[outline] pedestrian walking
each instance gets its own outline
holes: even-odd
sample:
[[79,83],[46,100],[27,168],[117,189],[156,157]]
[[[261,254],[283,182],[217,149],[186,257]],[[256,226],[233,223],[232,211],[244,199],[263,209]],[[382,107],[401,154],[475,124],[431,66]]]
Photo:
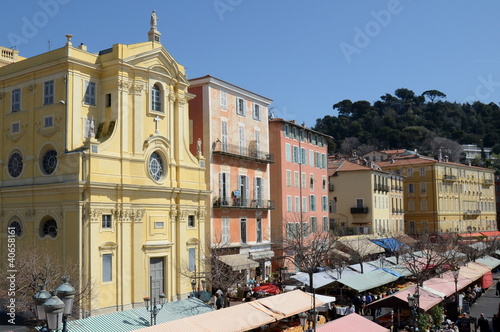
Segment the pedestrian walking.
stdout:
[[479,320],[478,318],[478,323],[479,331],[482,332],[490,332],[489,323],[487,319],[485,318],[483,313],[481,313],[480,316]]
[[216,293],[216,298],[217,296],[216,303],[216,309],[218,310],[222,308],[224,304],[224,299],[221,293]]
[[500,279],[496,284],[496,295],[499,296],[500,296]]

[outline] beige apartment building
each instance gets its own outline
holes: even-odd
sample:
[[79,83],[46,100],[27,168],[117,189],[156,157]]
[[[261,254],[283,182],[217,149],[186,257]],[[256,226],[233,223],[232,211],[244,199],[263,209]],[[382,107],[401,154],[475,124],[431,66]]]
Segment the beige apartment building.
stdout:
[[405,232],[410,234],[424,232],[438,233],[453,232],[466,232],[471,229],[477,231],[487,231],[496,230],[496,216],[494,170],[485,168],[470,166],[416,155],[396,158],[378,163],[383,170],[404,177],[404,194]]
[[404,230],[403,189],[403,180],[402,176],[381,170],[376,164],[369,162],[365,165],[361,162],[353,162],[342,159],[337,160],[332,158],[328,164],[329,193],[330,209],[329,216],[335,226],[335,231],[341,235],[366,235],[378,237],[388,237],[402,234]]

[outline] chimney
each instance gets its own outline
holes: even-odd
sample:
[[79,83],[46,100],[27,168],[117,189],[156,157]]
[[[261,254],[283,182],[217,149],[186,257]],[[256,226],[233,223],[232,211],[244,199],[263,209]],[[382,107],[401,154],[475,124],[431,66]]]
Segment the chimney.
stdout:
[[444,162],[448,162],[449,158],[446,154],[444,157]]
[[86,51],[87,51],[87,46],[82,43],[77,47],[81,50]]

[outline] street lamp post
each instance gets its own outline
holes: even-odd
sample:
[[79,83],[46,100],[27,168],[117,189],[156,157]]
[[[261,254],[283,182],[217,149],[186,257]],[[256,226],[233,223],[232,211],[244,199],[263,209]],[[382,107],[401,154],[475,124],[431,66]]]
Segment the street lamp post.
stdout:
[[302,326],[302,330],[303,332],[307,321],[307,314],[304,312],[302,312],[298,314],[299,319],[300,321],[300,325]]
[[39,285],[39,291],[33,296],[36,307],[36,315],[38,319],[46,321],[47,326],[42,328],[40,331],[42,332],[54,330],[62,330],[62,332],[67,332],[67,319],[69,315],[71,315],[74,300],[75,288],[69,284],[69,277],[63,277],[63,284],[62,284],[49,294],[45,289],[45,285]]
[[149,304],[151,300],[150,297],[144,297],[145,306],[147,311],[150,312],[150,326],[156,325],[156,317],[159,312],[163,307],[166,302],[166,297],[164,293],[163,292],[159,294],[159,299],[157,303],[156,297],[153,296],[152,289],[152,276],[150,276],[150,294],[153,298],[152,302],[151,303],[151,307]]
[[453,274],[455,285],[455,302],[457,310],[457,316],[460,315],[460,310],[458,294],[458,282],[459,272],[460,272],[459,268],[455,268],[452,272]]
[[419,293],[418,288],[417,288],[414,294],[408,294],[407,301],[408,299],[408,304],[410,309],[415,328],[418,327],[419,315]]
[[[200,275],[197,275],[196,265],[194,268],[194,276],[190,282],[193,294],[193,296],[199,299],[201,295],[202,291],[205,291],[206,281],[204,278],[203,273],[200,273]],[[201,288],[200,285],[200,281],[201,283]]]

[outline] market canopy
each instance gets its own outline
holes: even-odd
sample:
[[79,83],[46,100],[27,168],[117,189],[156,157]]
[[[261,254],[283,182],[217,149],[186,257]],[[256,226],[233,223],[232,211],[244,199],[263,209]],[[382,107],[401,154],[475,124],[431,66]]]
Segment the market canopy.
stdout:
[[325,324],[316,327],[317,332],[332,332],[334,331],[351,332],[367,331],[374,332],[386,332],[390,330],[377,324],[362,316],[355,313],[350,314],[345,316],[337,319]]
[[486,255],[486,256],[476,259],[475,262],[485,265],[493,269],[500,265],[500,260],[490,256]]
[[[312,296],[299,290],[295,291],[284,293],[229,307],[166,323],[152,326],[138,330],[142,332],[184,331],[204,332],[229,332],[248,331],[294,315],[312,309]],[[326,304],[316,297],[316,307]]]
[[358,237],[341,238],[337,241],[337,245],[347,248],[347,249],[357,253],[362,256],[375,254],[384,253],[385,251],[383,248],[377,245],[365,237],[358,236]]
[[383,269],[377,269],[366,273],[355,275],[353,275],[337,280],[341,283],[351,288],[361,292],[375,288],[389,283],[397,280],[400,277]]
[[255,268],[259,267],[259,263],[252,260],[243,255],[239,254],[234,254],[230,255],[223,255],[219,257],[218,256],[218,260],[231,267],[233,271],[243,270]]
[[[413,296],[416,290],[416,285],[413,285],[398,292],[381,299],[373,302],[368,305],[371,306],[378,307],[397,308],[408,307],[408,295],[410,294]],[[444,298],[444,294],[440,292],[434,290],[427,287],[419,287],[419,292],[420,296],[419,301],[419,308],[425,311],[440,303]]]
[[383,248],[391,252],[392,252],[398,251],[402,249],[407,249],[408,247],[407,245],[391,237],[391,238],[376,239],[372,239],[371,241]]
[[[444,294],[445,296],[449,296],[455,293],[455,280],[452,271],[447,271],[443,273],[442,272],[441,276],[435,277],[425,281],[423,283],[424,286]],[[459,273],[457,281],[457,290],[461,290],[470,284],[472,281]]]
[[484,232],[479,232],[483,235],[488,237],[488,238],[492,237],[492,238],[496,237],[500,237],[500,231],[482,231]]
[[[324,271],[318,272],[313,274],[313,288],[320,288],[332,283],[338,279],[333,276],[335,274],[334,271]],[[310,286],[310,278],[308,273],[300,272],[290,277],[290,278],[294,279],[300,282],[305,285]]]
[[[115,331],[132,331],[149,326],[150,322],[150,314],[145,307],[142,307],[133,309],[101,315],[93,316],[87,318],[76,320],[68,320],[68,330],[74,332],[101,331],[108,331],[111,325]],[[195,298],[191,298],[173,302],[169,302],[164,305],[163,309],[159,311],[156,317],[158,324],[165,323],[171,321],[178,321],[189,316],[201,314],[214,311],[213,307],[210,306]],[[196,332],[205,330],[192,329],[188,326],[185,330]],[[175,331],[173,330],[161,330],[164,331]]]

